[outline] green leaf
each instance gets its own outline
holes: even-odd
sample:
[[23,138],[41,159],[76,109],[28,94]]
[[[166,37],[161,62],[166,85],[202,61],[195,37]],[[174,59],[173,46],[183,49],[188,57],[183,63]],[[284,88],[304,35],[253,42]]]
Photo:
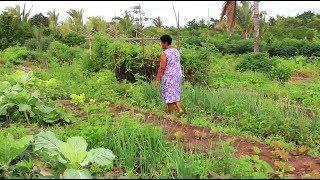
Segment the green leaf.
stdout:
[[92,179],[92,177],[89,171],[87,170],[82,169],[84,170],[68,169],[63,173],[63,179]]
[[54,133],[50,131],[42,131],[36,136],[35,141],[35,151],[42,149],[46,149],[49,153],[54,154],[56,154],[57,151],[59,151],[59,144],[58,146],[59,141],[56,137]]
[[21,91],[22,89],[20,85],[18,84],[14,85],[13,85],[11,89],[13,91]]
[[91,149],[88,154],[86,158],[81,164],[82,166],[86,165],[90,162],[94,162],[98,164],[104,166],[102,165],[107,165],[111,164],[116,156],[113,154],[111,150],[103,148],[99,148],[95,149]]
[[7,110],[15,105],[14,103],[8,103],[6,104],[1,107],[0,108],[0,115],[6,115],[7,114]]
[[62,143],[58,145],[60,145],[60,151],[63,155],[65,157],[70,161],[71,165],[75,166],[79,166],[80,163],[83,162],[87,155],[88,154],[86,150],[87,148],[87,144],[84,138],[82,137],[77,136],[75,137],[68,138],[66,143]]
[[11,87],[11,86],[10,82],[6,81],[4,81],[0,83],[0,92],[4,92]]
[[19,107],[19,111],[24,112],[22,111],[26,111],[30,112],[31,110],[31,106],[26,104],[19,104],[18,107]]
[[42,104],[37,104],[37,108],[43,113],[48,114],[52,112],[53,110],[54,112],[54,108],[49,107]]

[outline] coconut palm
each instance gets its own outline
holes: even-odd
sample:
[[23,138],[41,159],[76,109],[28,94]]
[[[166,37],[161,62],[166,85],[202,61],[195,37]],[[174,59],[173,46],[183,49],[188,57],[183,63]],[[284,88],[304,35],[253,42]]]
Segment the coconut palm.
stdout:
[[163,26],[163,22],[160,16],[157,17],[153,19],[152,18],[152,23],[153,23],[155,27],[162,28]]
[[82,8],[81,10],[69,9],[71,10],[67,12],[69,15],[70,16],[67,21],[71,23],[71,29],[77,33],[83,33],[84,28],[83,21],[83,15],[84,11]]
[[56,13],[55,10],[51,10],[53,11],[50,11],[47,13],[49,21],[49,27],[52,29],[56,29],[58,25],[58,23],[59,13]]
[[259,52],[259,46],[260,36],[260,32],[259,28],[260,29],[259,6],[259,1],[254,1],[253,10],[254,14],[253,17],[254,33],[254,52]]
[[253,24],[252,21],[253,10],[250,2],[248,1],[241,1],[241,6],[237,6],[237,10],[236,15],[237,24],[238,24],[242,31],[242,38],[243,36],[246,40],[248,38],[250,33],[252,29]]
[[106,22],[102,17],[98,16],[90,16],[92,17],[88,17],[88,22],[86,23],[86,27],[88,31],[93,32],[106,32],[107,26]]
[[5,8],[5,11],[9,12],[7,13],[9,14],[13,16],[13,17],[25,22],[28,20],[30,13],[31,9],[31,7],[27,13],[26,10],[26,4],[24,4],[24,6],[22,10],[22,11],[21,13],[21,9],[19,5],[17,5],[14,7],[9,7]]
[[[225,1],[225,2],[223,5],[221,16],[221,22],[225,15],[226,17],[226,24],[228,28],[227,30],[229,31],[233,31],[234,28],[236,23],[236,19],[237,5],[236,1]],[[258,52],[259,50],[259,10],[258,5],[259,7],[259,1],[254,1],[253,8],[253,18],[254,36],[254,52]]]

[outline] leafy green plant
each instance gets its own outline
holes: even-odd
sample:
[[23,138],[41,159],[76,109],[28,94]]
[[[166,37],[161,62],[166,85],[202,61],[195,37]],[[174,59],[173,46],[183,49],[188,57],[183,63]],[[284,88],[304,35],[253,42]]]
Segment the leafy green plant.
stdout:
[[77,104],[78,105],[83,104],[86,98],[85,99],[85,94],[83,93],[79,95],[73,94],[71,94],[70,97],[73,103]]
[[28,55],[28,51],[26,47],[20,46],[13,46],[6,49],[2,52],[0,54],[0,59],[2,59],[6,62],[7,62],[17,65],[15,64],[20,64],[22,61],[26,59]]
[[250,53],[245,55],[244,55],[242,59],[238,65],[237,63],[236,69],[241,71],[245,71],[247,70],[263,72],[267,74],[272,68],[275,64],[276,63],[272,60],[274,59],[269,59],[269,57],[267,53]]
[[[34,85],[35,78],[32,76],[32,72],[25,73],[21,71],[17,71],[8,77],[8,81],[0,82],[1,86],[0,87],[0,115],[6,116],[7,120],[11,121],[11,117],[16,117],[20,112],[30,125],[29,117],[34,118],[40,121],[44,121],[50,123],[57,121],[61,119],[61,115],[53,108],[46,106],[44,102],[40,98],[39,93],[33,89]],[[64,120],[69,121],[68,118]]]
[[61,163],[66,165],[66,168],[63,174],[63,178],[67,179],[72,178],[78,179],[79,178],[92,178],[90,172],[84,167],[90,163],[96,163],[101,166],[111,165],[116,156],[112,152],[111,150],[103,148],[92,149],[87,153],[87,144],[84,138],[79,136],[73,137],[68,138],[66,142],[61,141],[56,138],[54,133],[50,131],[41,131],[35,138],[35,151],[43,150],[49,155],[54,157]]
[[12,160],[25,151],[27,147],[31,142],[33,140],[33,136],[32,135],[28,135],[23,137],[19,139],[14,138],[13,134],[0,132],[0,168],[3,172],[2,171],[2,176],[7,177],[10,170],[10,164]]

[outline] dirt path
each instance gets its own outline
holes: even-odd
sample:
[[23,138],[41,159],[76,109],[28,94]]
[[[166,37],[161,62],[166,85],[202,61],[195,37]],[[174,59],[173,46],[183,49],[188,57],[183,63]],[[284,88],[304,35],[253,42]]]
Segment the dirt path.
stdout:
[[[198,127],[188,124],[184,124],[180,122],[178,118],[170,118],[156,115],[156,114],[149,110],[139,110],[135,108],[131,107],[126,107],[122,105],[110,104],[109,108],[112,112],[114,117],[126,112],[132,115],[141,115],[144,117],[142,121],[144,123],[150,123],[163,129],[168,140],[177,142],[176,139],[175,133],[180,132],[184,140],[178,143],[186,150],[199,151],[206,151],[215,147],[216,143],[220,141],[225,141],[229,140],[236,149],[235,156],[238,157],[245,155],[254,155],[253,148],[258,147],[261,151],[259,154],[260,158],[267,162],[275,169],[279,169],[279,165],[277,165],[280,160],[272,154],[273,148],[263,142],[252,141],[247,139],[244,139],[221,133],[213,133],[210,129],[206,128]],[[286,154],[287,158],[284,162],[294,168],[294,170],[289,170],[290,174],[294,175],[295,178],[300,178],[304,175],[308,173],[315,172],[320,172],[320,161],[318,158],[314,158],[308,155],[301,155],[297,156],[291,153]],[[73,110],[77,109],[77,114],[79,114],[79,108],[70,108],[75,105],[68,101],[64,101],[60,104],[65,107]]]

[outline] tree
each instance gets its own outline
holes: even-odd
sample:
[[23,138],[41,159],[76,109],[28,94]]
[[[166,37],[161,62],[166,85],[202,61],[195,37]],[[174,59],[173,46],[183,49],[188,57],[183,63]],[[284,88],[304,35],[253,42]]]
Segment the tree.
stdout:
[[254,1],[253,9],[254,13],[253,19],[254,29],[254,52],[259,52],[259,41],[260,35],[259,31],[261,30],[259,30],[260,26],[259,28],[260,23],[259,18],[259,1]]
[[6,11],[4,11],[4,13],[0,15],[0,50],[3,50],[11,46],[13,46],[19,44],[24,44],[25,40],[31,38],[32,36],[32,32],[30,26],[27,22],[23,22],[15,16]]
[[241,6],[237,6],[237,18],[236,16],[237,22],[242,31],[242,37],[246,39],[248,39],[249,35],[250,31],[251,32],[253,24],[252,21],[252,16],[253,12],[251,4],[249,1],[241,1]]
[[44,27],[48,27],[49,25],[49,21],[48,17],[44,16],[42,13],[38,13],[40,14],[37,14],[30,18],[29,22],[30,24],[35,26],[39,28],[39,27],[43,26]]
[[[226,17],[226,22],[228,29],[226,30],[230,31],[233,31],[234,28],[236,23],[236,15],[237,5],[236,1],[225,1],[222,8],[221,18],[221,22],[225,15]],[[254,52],[258,52],[259,50],[259,24],[260,26],[259,19],[259,14],[258,1],[254,1],[253,10],[253,18],[254,36]],[[229,32],[229,36],[231,35]]]
[[30,14],[31,9],[31,7],[27,13],[26,11],[26,7],[25,9],[26,4],[25,3],[22,11],[21,13],[21,9],[19,5],[17,5],[14,7],[9,7],[5,8],[5,12],[6,11],[15,18],[19,19],[21,21],[27,22],[28,18]]
[[70,27],[72,31],[73,31],[79,34],[83,34],[84,33],[83,16],[84,11],[83,9],[79,10],[69,9],[71,10],[67,12],[69,15],[70,16],[67,21],[70,23],[71,27]]
[[107,28],[106,23],[106,22],[102,17],[98,16],[92,16],[88,18],[88,21],[85,26],[88,31],[93,33],[100,32],[105,33]]
[[47,13],[49,22],[49,27],[53,30],[54,30],[58,27],[58,23],[59,13],[56,13],[55,10],[51,10],[53,11],[50,11]]
[[157,17],[153,19],[152,18],[152,23],[153,23],[155,27],[162,28],[163,26],[163,22],[160,16]]
[[226,21],[227,29],[229,36],[230,36],[235,26],[236,20],[236,8],[237,4],[236,1],[225,1],[225,3],[223,5],[221,15],[220,21],[222,21],[225,15],[226,17]]

